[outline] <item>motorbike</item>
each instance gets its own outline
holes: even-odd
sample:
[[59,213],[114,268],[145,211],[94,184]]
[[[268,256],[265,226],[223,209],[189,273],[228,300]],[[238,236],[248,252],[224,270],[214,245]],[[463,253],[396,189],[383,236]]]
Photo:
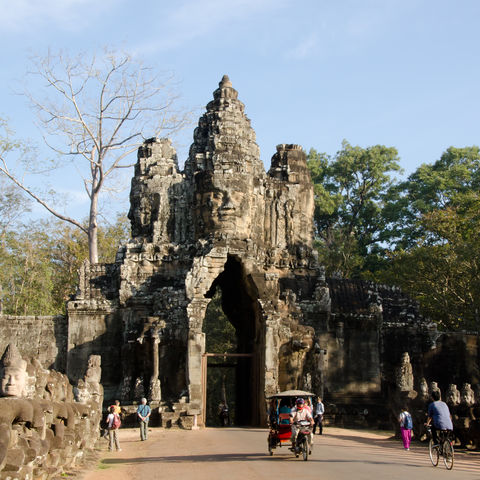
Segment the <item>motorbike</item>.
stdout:
[[298,428],[298,432],[296,438],[294,450],[295,456],[298,458],[300,454],[302,454],[303,460],[307,462],[310,452],[311,454],[311,446],[309,441],[311,433],[311,426],[310,421],[304,420],[296,423],[296,427]]

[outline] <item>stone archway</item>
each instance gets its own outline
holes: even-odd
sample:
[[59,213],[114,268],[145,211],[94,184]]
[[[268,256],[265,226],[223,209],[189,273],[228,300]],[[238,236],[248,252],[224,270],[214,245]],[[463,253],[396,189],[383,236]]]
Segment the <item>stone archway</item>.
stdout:
[[[229,254],[223,270],[216,278],[205,296],[210,299],[218,288],[221,292],[221,300],[222,310],[235,330],[236,342],[236,350],[230,357],[235,362],[235,390],[234,394],[236,409],[235,416],[237,425],[258,425],[260,421],[260,405],[263,397],[262,362],[263,357],[261,353],[265,347],[265,338],[257,292],[253,281],[248,277],[240,259]],[[203,359],[202,399],[204,403],[206,398],[207,354],[219,354],[223,352],[205,352]]]

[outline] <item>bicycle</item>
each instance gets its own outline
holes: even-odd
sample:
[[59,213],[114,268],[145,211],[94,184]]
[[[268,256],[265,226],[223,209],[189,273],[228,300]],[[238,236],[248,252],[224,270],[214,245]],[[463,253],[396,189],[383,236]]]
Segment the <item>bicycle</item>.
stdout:
[[430,438],[429,443],[429,454],[431,462],[433,466],[437,466],[439,462],[439,457],[442,456],[445,467],[449,470],[453,469],[454,457],[454,453],[453,442],[451,438],[451,431],[447,430],[439,430],[437,433],[439,442],[437,445],[433,442],[431,426],[426,426],[427,433]]

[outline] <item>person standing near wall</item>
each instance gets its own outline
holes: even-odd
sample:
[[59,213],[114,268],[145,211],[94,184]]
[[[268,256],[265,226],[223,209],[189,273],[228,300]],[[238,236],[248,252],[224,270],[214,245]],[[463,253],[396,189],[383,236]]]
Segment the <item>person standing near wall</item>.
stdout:
[[139,419],[140,425],[140,435],[141,441],[146,441],[148,434],[148,426],[149,420],[151,413],[151,408],[147,404],[147,399],[142,397],[140,404],[137,409],[137,415]]
[[315,404],[314,419],[313,433],[314,435],[317,427],[318,426],[319,431],[319,435],[322,435],[323,431],[323,424],[324,406],[320,397],[318,397],[316,405]]
[[114,451],[114,445],[117,451],[121,451],[118,435],[118,430],[121,424],[120,416],[115,412],[115,406],[111,406],[109,409],[109,413],[107,417],[107,426],[109,438],[109,451]]

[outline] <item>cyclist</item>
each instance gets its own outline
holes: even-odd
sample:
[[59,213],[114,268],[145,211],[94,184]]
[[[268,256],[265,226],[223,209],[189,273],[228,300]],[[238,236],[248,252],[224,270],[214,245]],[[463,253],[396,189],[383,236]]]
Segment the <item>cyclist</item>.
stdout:
[[446,403],[440,400],[440,393],[438,390],[434,390],[431,394],[432,402],[428,407],[428,418],[426,424],[427,426],[431,425],[432,431],[432,437],[434,444],[439,444],[437,431],[442,430],[446,430],[453,431],[453,426],[449,409]]

